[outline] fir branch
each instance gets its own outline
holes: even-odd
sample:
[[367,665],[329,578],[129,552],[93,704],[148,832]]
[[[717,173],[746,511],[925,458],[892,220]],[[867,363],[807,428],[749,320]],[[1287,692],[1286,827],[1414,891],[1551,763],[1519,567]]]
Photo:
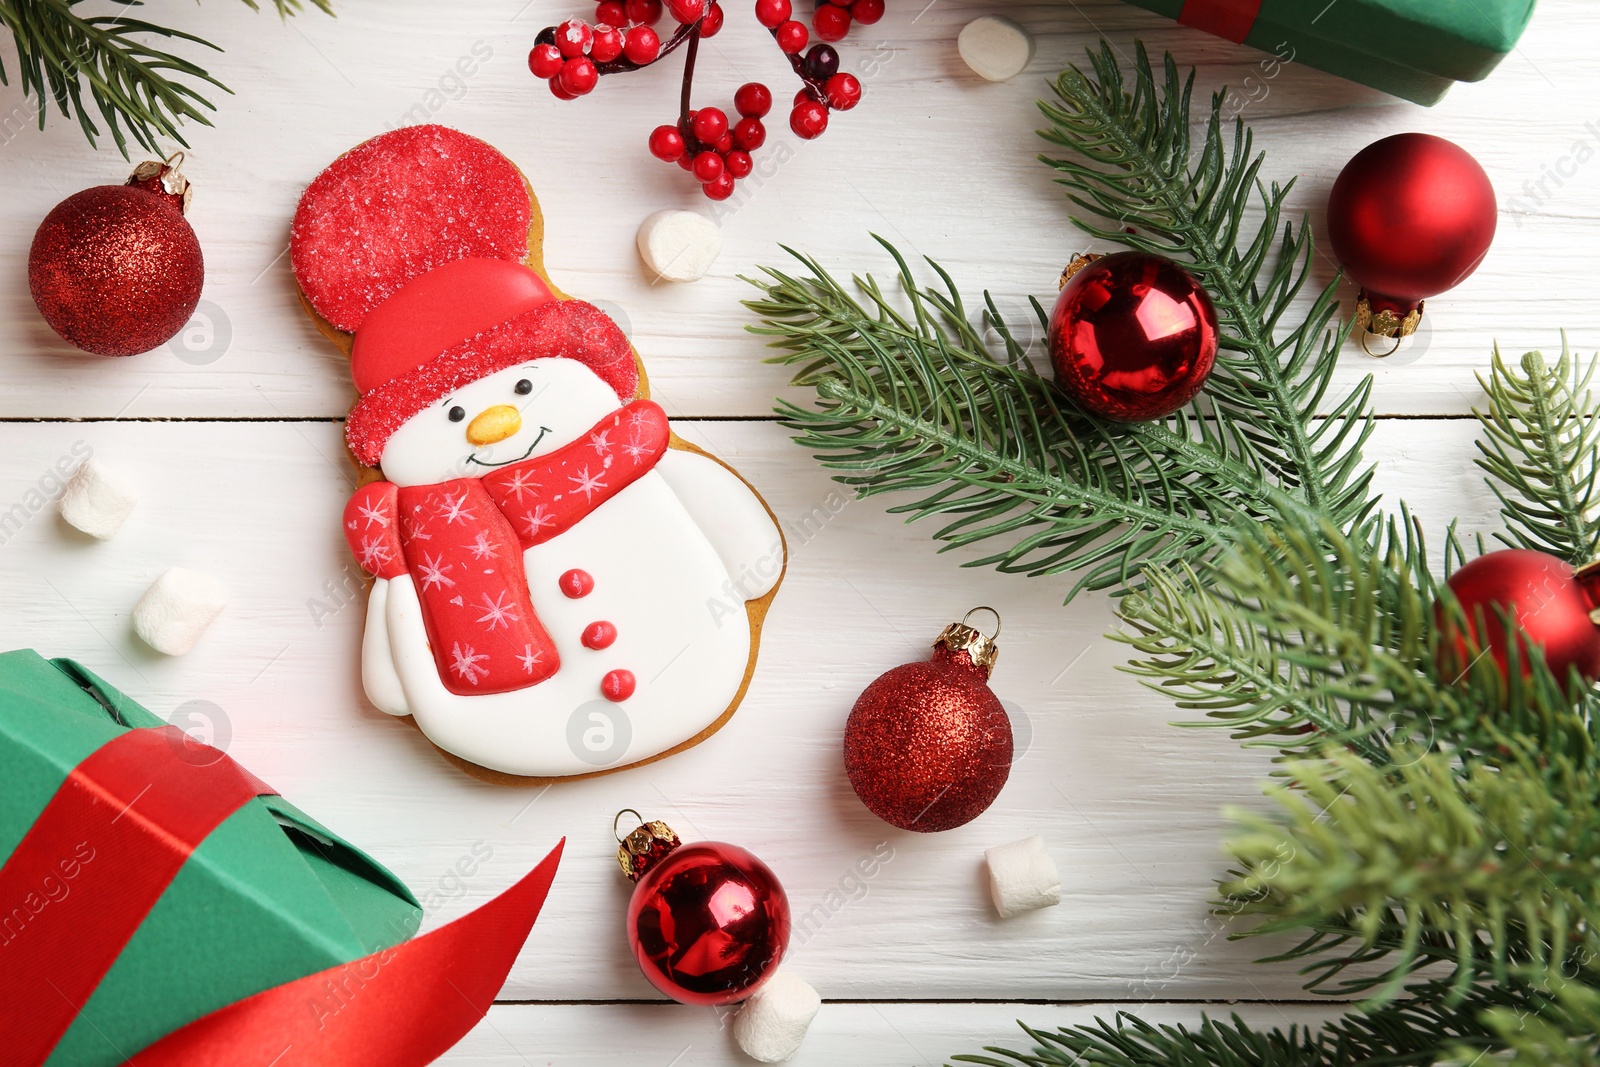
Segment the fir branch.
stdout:
[[[209,42],[187,32],[123,16],[80,16],[75,9],[83,0],[0,0],[0,23],[14,36],[23,95],[37,99],[39,127],[44,128],[51,99],[64,117],[75,118],[92,146],[101,132],[90,111],[97,111],[121,153],[128,157],[128,137],[150,152],[161,154],[158,137],[168,137],[187,146],[179,128],[184,119],[210,125],[206,112],[216,107],[190,83],[206,84],[231,92],[201,66],[146,42],[151,37],[191,43],[221,51]],[[304,8],[303,0],[273,0],[281,18]],[[331,0],[309,0],[318,8],[331,14]],[[9,74],[0,63],[0,84],[9,84]],[[138,0],[127,0],[121,10],[141,6]],[[243,0],[250,8],[259,10],[256,0]]]
[[[1273,333],[1306,282],[1312,249],[1308,228],[1288,225],[1275,245],[1286,189],[1260,189],[1266,215],[1262,228],[1241,247],[1244,218],[1254,199],[1262,157],[1249,158],[1249,133],[1239,124],[1226,150],[1217,97],[1203,147],[1190,166],[1189,91],[1168,57],[1164,93],[1155,91],[1147,57],[1141,47],[1134,91],[1126,92],[1108,45],[1093,57],[1098,82],[1071,70],[1056,85],[1063,106],[1041,105],[1057,125],[1043,136],[1073,149],[1088,162],[1053,160],[1077,201],[1141,226],[1138,236],[1078,223],[1099,236],[1188,259],[1218,302],[1227,348],[1201,407],[1162,424],[1110,424],[1085,415],[1034,373],[1009,335],[1004,358],[989,357],[949,277],[933,263],[943,285],[924,289],[892,247],[911,314],[903,314],[869,277],[856,279],[865,307],[811,259],[795,254],[810,273],[804,280],[764,267],[763,298],[748,301],[784,362],[799,366],[794,382],[817,389],[817,410],[782,402],[778,410],[803,444],[862,493],[916,491],[924,495],[893,510],[910,515],[953,517],[935,536],[952,548],[1000,537],[1006,545],[975,563],[1035,575],[1082,570],[1074,590],[1141,587],[1143,568],[1215,557],[1234,518],[1271,522],[1294,498],[1339,529],[1353,530],[1369,520],[1375,504],[1360,449],[1373,428],[1369,378],[1322,418],[1318,411],[1329,389],[1340,339],[1332,284],[1317,297],[1306,320],[1279,339]],[[999,329],[992,303],[985,318]]]
[[1073,591],[1137,585],[1141,567],[1211,556],[1239,513],[1259,518],[1275,513],[1273,486],[1203,419],[1182,417],[1172,423],[1113,428],[1078,413],[1052,384],[1035,373],[989,301],[983,318],[1000,332],[1005,352],[990,354],[950,276],[930,261],[942,285],[923,288],[896,249],[879,239],[895,260],[905,313],[871,276],[855,279],[860,301],[814,261],[790,250],[808,271],[802,279],[768,267],[754,283],[764,295],[745,303],[763,320],[751,332],[775,338],[776,361],[797,365],[795,383],[816,388],[820,403],[813,409],[782,402],[778,409],[799,442],[861,495],[898,491],[918,492],[918,499],[889,509],[893,513],[946,520],[933,535],[951,549],[997,538],[1005,546],[972,563],[1036,575],[1082,570]]
[[[1128,626],[1114,638],[1131,646],[1136,656],[1125,669],[1184,709],[1201,711],[1248,745],[1268,745],[1288,754],[1312,752],[1332,740],[1346,744],[1375,764],[1387,763],[1387,733],[1432,735],[1434,717],[1455,710],[1439,708],[1424,671],[1429,659],[1433,594],[1425,548],[1413,521],[1372,532],[1372,542],[1354,541],[1326,520],[1291,512],[1276,526],[1241,525],[1233,550],[1210,568],[1186,564],[1150,573],[1147,589],[1123,601],[1119,609]],[[1498,680],[1484,681],[1498,695]]]
[[1591,360],[1586,367],[1571,357],[1564,335],[1561,355],[1552,367],[1539,352],[1527,352],[1520,361],[1520,370],[1507,364],[1496,347],[1489,376],[1478,375],[1489,401],[1487,410],[1475,411],[1483,428],[1477,464],[1489,474],[1488,482],[1498,498],[1509,531],[1495,536],[1508,546],[1546,551],[1579,566],[1594,559],[1600,546],[1600,525],[1595,518],[1597,478],[1600,474],[1600,427],[1590,386],[1600,361]]
[[[1369,514],[1371,469],[1360,452],[1373,427],[1368,377],[1320,420],[1319,408],[1328,395],[1344,331],[1337,321],[1337,277],[1320,292],[1303,320],[1279,337],[1276,332],[1309,279],[1314,248],[1309,225],[1282,222],[1283,208],[1293,184],[1264,186],[1258,178],[1265,155],[1252,153],[1252,133],[1239,119],[1226,140],[1222,128],[1223,93],[1215,94],[1199,155],[1191,162],[1190,107],[1194,76],[1181,81],[1173,58],[1167,55],[1159,91],[1144,46],[1138,43],[1130,86],[1107,42],[1090,52],[1093,78],[1074,66],[1061,74],[1054,85],[1058,102],[1038,105],[1053,125],[1040,135],[1073,153],[1069,158],[1040,157],[1057,171],[1073,203],[1115,224],[1102,226],[1074,216],[1073,223],[1094,237],[1184,260],[1206,287],[1218,309],[1224,345],[1207,391],[1222,416],[1259,450],[1262,463],[1299,492],[1309,507],[1351,531]],[[1264,215],[1260,227],[1245,241],[1243,222],[1257,197]]]
[[1112,1023],[1097,1018],[1095,1025],[1046,1031],[1023,1027],[1036,1046],[1031,1053],[1019,1053],[999,1048],[986,1049],[994,1056],[957,1055],[953,1061],[997,1067],[1077,1067],[1082,1064],[1103,1067],[1151,1067],[1180,1064],[1186,1067],[1315,1067],[1353,1062],[1329,1059],[1310,1030],[1294,1026],[1287,1032],[1253,1030],[1235,1016],[1231,1027],[1206,1017],[1198,1029],[1176,1026],[1154,1026],[1129,1013],[1119,1012]]
[[[1441,1063],[1442,1049],[1450,1049],[1452,1067],[1479,1067],[1508,1063],[1531,1067],[1547,1062],[1595,1067],[1592,988],[1572,982],[1558,983],[1555,995],[1514,980],[1502,987],[1480,987],[1452,1003],[1431,984],[1419,987],[1417,999],[1347,1016],[1318,1029],[1303,1027],[1258,1029],[1233,1016],[1230,1024],[1203,1015],[1199,1026],[1153,1025],[1128,1012],[1119,1012],[1113,1020],[1050,1031],[1021,1027],[1035,1046],[1027,1053],[995,1047],[986,1048],[987,1055],[957,1055],[952,1061],[995,1067],[1308,1067],[1421,1067]],[[1575,1058],[1488,1059],[1522,1039],[1533,1049],[1569,1049]]]
[[[1305,513],[1287,512],[1280,529],[1242,529],[1233,550],[1205,571],[1169,568],[1152,576],[1150,589],[1121,603],[1135,630],[1124,638],[1143,654],[1132,669],[1183,706],[1204,709],[1250,743],[1268,743],[1286,752],[1315,751],[1331,740],[1349,747],[1334,761],[1283,768],[1307,800],[1296,800],[1293,833],[1281,824],[1260,824],[1236,845],[1247,869],[1225,885],[1224,912],[1261,920],[1254,932],[1305,931],[1301,944],[1269,960],[1301,963],[1311,989],[1389,997],[1417,970],[1437,964],[1453,972],[1451,982],[1410,989],[1406,1012],[1461,1001],[1522,967],[1540,975],[1588,972],[1599,915],[1589,894],[1600,859],[1600,767],[1590,718],[1532,649],[1513,643],[1506,676],[1484,655],[1462,677],[1440,677],[1435,601],[1459,633],[1460,611],[1445,587],[1434,584],[1416,525],[1408,519],[1365,541],[1354,540]],[[1413,738],[1433,755],[1395,760],[1388,746],[1396,738]],[[1503,1042],[1484,1031],[1478,1047],[1503,1047]]]
[[[1392,998],[1420,964],[1450,963],[1450,994],[1460,999],[1479,981],[1508,982],[1514,968],[1542,973],[1583,968],[1600,953],[1600,815],[1597,811],[1593,770],[1542,750],[1536,741],[1507,739],[1509,757],[1493,769],[1477,763],[1463,773],[1446,753],[1421,754],[1382,769],[1344,750],[1329,749],[1320,760],[1296,762],[1288,768],[1297,786],[1276,790],[1282,809],[1279,819],[1232,812],[1244,830],[1228,846],[1245,869],[1223,885],[1229,912],[1262,920],[1243,936],[1303,928],[1340,931],[1340,936],[1314,938],[1284,958],[1310,959],[1311,988],[1322,987],[1354,961],[1366,965],[1387,957],[1387,970],[1349,979],[1329,992]],[[1354,954],[1344,942],[1351,937],[1370,952]]]
[[[1509,1054],[1493,1062],[1506,1067],[1597,1067],[1600,1063],[1600,990],[1572,981],[1557,979],[1551,992],[1534,1011],[1520,1006],[1499,1006],[1484,1011],[1483,1020]],[[1462,1043],[1452,1049],[1446,1067],[1474,1067],[1483,1059],[1481,1050]]]
[[[1287,755],[1312,755],[1330,742],[1347,746],[1375,765],[1385,765],[1392,745],[1448,750],[1462,765],[1499,759],[1516,738],[1532,738],[1551,755],[1562,755],[1599,776],[1594,719],[1573,704],[1587,688],[1580,678],[1557,679],[1525,637],[1511,643],[1504,674],[1495,658],[1459,635],[1471,632],[1449,588],[1434,579],[1420,526],[1402,507],[1401,518],[1352,537],[1304,510],[1286,509],[1274,525],[1240,523],[1228,552],[1210,565],[1182,564],[1150,571],[1146,588],[1120,603],[1127,626],[1114,636],[1136,652],[1126,669],[1182,708],[1205,712],[1210,724],[1226,727],[1246,745],[1270,746]],[[1452,535],[1447,541],[1447,560],[1461,552]],[[1516,623],[1502,613],[1511,633]]]

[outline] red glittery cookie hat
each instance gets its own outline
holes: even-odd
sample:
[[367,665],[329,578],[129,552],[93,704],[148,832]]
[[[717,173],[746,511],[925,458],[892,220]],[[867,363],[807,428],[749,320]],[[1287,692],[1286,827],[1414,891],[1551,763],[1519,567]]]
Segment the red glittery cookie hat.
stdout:
[[381,134],[344,154],[313,180],[301,198],[291,229],[291,264],[305,302],[331,329],[353,336],[349,349],[352,378],[361,396],[346,423],[347,442],[359,462],[375,467],[391,434],[408,419],[465,384],[532,358],[573,358],[590,367],[625,400],[638,390],[638,371],[628,339],[608,316],[588,303],[560,298],[530,262],[530,228],[540,224],[530,189],[512,161],[482,141],[442,126],[422,125]]

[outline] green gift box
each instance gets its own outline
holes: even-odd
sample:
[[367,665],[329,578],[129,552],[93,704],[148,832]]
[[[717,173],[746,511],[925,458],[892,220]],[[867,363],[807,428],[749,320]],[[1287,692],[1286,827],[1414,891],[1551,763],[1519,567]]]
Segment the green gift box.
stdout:
[[1273,54],[1279,63],[1302,63],[1424,105],[1436,104],[1455,82],[1482,80],[1512,50],[1533,13],[1534,0],[1213,0],[1131,0],[1138,6]]
[[[211,1011],[289,981],[361,958],[408,940],[421,924],[421,909],[409,890],[390,872],[278,796],[264,794],[245,801],[199,841],[137,927],[44,1062],[77,1067],[114,1067],[156,1040]],[[163,727],[165,723],[79,665],[68,660],[46,660],[30,650],[0,654],[0,856],[11,858],[76,768],[104,745],[131,731]],[[34,890],[0,902],[0,969],[8,966],[6,948],[27,935],[45,910],[87,906],[73,900],[73,883],[92,863],[117,863],[112,849],[99,854],[87,843],[75,853],[66,853]],[[222,759],[215,751],[195,745],[195,752]],[[50,974],[19,976],[47,983]]]

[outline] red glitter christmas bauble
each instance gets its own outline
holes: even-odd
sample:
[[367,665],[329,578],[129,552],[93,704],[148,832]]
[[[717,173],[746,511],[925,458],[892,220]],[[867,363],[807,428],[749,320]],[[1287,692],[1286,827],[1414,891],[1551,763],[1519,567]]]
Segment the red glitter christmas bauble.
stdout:
[[954,624],[940,636],[930,661],[900,665],[879,677],[864,690],[851,711],[844,735],[845,770],[857,795],[876,816],[901,829],[923,832],[944,831],[970,822],[991,805],[1007,781],[1013,758],[1013,740],[1009,717],[987,682],[997,652],[991,639],[964,624]]
[[1143,421],[1167,416],[1188,402],[1200,391],[1215,365],[1218,342],[1217,314],[1207,292],[1189,272],[1171,259],[1139,251],[1127,251],[1096,258],[1081,257],[1072,264],[1049,319],[1048,347],[1059,385],[1085,410],[1102,417],[1123,421]]
[[[1574,668],[1587,683],[1600,679],[1600,629],[1590,614],[1600,607],[1600,582],[1588,566],[1576,572],[1564,560],[1535,550],[1509,549],[1486,553],[1457,570],[1447,582],[1464,612],[1466,633],[1447,633],[1440,645],[1440,667],[1450,677],[1467,670],[1482,650],[1490,651],[1504,676],[1508,669],[1509,636],[1501,612],[1509,612],[1528,639],[1541,650],[1554,675],[1564,683]],[[1442,625],[1449,623],[1440,610],[1437,621]]]
[[204,275],[202,252],[197,237],[182,213],[182,194],[162,191],[159,182],[138,175],[153,164],[145,164],[134,174],[137,184],[93,187],[65,199],[46,216],[34,236],[29,259],[29,280],[33,299],[46,321],[64,340],[85,351],[105,356],[127,356],[156,348],[177,334],[190,319],[199,301]]
[[[790,906],[783,888],[770,868],[746,849],[720,842],[698,842],[686,845],[665,845],[641,856],[636,884],[627,911],[627,935],[634,955],[645,976],[656,989],[680,1003],[702,1005],[723,1005],[746,999],[774,973],[787,948],[791,925]],[[662,827],[655,822],[640,828]]]
[[1467,151],[1447,140],[1418,132],[1385,137],[1359,152],[1343,169],[1330,192],[1327,221],[1332,247],[1345,272],[1362,287],[1357,323],[1390,336],[1403,331],[1408,316],[1420,313],[1423,300],[1457,286],[1476,269],[1486,255],[1496,231],[1497,207],[1494,190],[1485,171]]

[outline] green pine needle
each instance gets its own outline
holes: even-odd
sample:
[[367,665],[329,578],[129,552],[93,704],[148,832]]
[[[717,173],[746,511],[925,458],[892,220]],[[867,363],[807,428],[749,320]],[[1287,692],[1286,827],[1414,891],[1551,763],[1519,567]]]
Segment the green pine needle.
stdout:
[[[231,91],[196,63],[149,44],[149,37],[185,42],[216,50],[216,46],[190,33],[123,16],[81,16],[75,10],[83,0],[0,0],[0,22],[14,36],[23,95],[38,101],[38,127],[44,128],[51,99],[64,117],[75,118],[92,146],[101,132],[92,115],[97,112],[123,156],[128,157],[128,138],[152,153],[162,154],[157,138],[165,137],[187,146],[179,127],[185,119],[211,125],[206,113],[216,107],[194,87],[196,83]],[[281,18],[301,11],[303,0],[273,0]],[[331,14],[331,0],[310,0],[316,7]],[[7,70],[0,63],[0,84],[10,84]],[[126,0],[121,10],[141,6],[138,0]],[[252,9],[259,10],[256,0],[243,0]]]
[[1552,367],[1538,351],[1525,354],[1516,368],[1506,363],[1496,348],[1489,376],[1478,376],[1489,398],[1488,409],[1476,412],[1483,429],[1478,465],[1490,475],[1489,483],[1501,502],[1508,533],[1496,535],[1506,545],[1548,552],[1579,566],[1595,559],[1600,545],[1600,523],[1596,520],[1597,484],[1600,467],[1600,423],[1594,416],[1596,406],[1589,387],[1600,361],[1590,360],[1586,368],[1572,357],[1563,338],[1563,352]]

